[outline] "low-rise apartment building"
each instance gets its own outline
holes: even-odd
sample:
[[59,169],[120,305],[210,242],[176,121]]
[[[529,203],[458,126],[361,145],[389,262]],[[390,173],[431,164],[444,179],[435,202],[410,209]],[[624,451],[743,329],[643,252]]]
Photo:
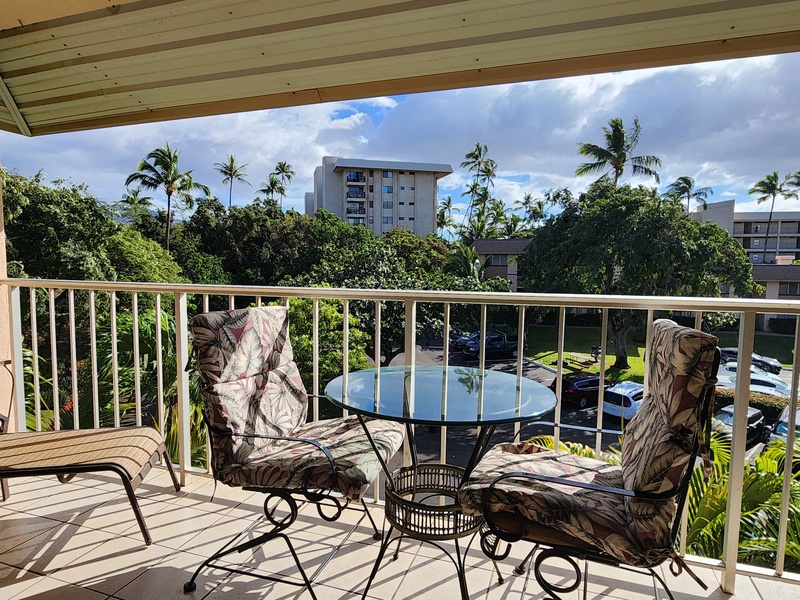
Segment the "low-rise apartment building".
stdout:
[[327,156],[314,172],[314,191],[305,194],[305,212],[313,216],[320,208],[335,214],[352,225],[363,225],[379,236],[393,227],[404,227],[421,236],[436,232],[438,179],[453,173],[452,166],[445,164],[373,160]]
[[479,256],[481,263],[486,262],[483,278],[486,279],[498,276],[508,279],[511,284],[511,291],[519,290],[518,280],[517,258],[525,249],[530,241],[526,237],[517,239],[478,239],[474,241],[472,247]]

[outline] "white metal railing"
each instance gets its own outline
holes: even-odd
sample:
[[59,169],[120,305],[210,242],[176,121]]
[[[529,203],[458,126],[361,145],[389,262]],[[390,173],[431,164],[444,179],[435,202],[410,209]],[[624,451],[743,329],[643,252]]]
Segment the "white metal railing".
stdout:
[[[654,311],[693,311],[698,329],[704,312],[729,312],[740,313],[738,367],[735,395],[730,482],[726,521],[722,587],[725,592],[733,593],[739,535],[751,364],[757,315],[762,314],[800,315],[800,301],[748,299],[464,292],[234,286],[1,279],[0,283],[9,286],[15,405],[19,423],[26,423],[26,395],[31,395],[35,429],[42,429],[42,390],[45,375],[39,367],[43,339],[49,338],[53,426],[60,429],[62,400],[59,394],[59,377],[69,376],[73,427],[80,427],[80,408],[85,401],[78,394],[78,363],[90,359],[92,426],[97,427],[101,421],[100,376],[98,369],[98,302],[108,302],[111,366],[113,425],[121,425],[118,331],[119,310],[130,311],[132,322],[132,353],[134,365],[134,422],[142,423],[140,312],[141,298],[152,298],[156,319],[153,351],[157,380],[157,425],[164,430],[165,376],[162,352],[165,343],[173,343],[176,360],[174,377],[178,420],[178,460],[182,479],[191,469],[189,374],[184,370],[189,354],[189,298],[193,299],[198,312],[209,310],[209,298],[227,298],[227,306],[232,309],[238,296],[261,306],[263,298],[278,299],[302,298],[312,300],[312,418],[319,418],[318,396],[322,385],[319,370],[320,300],[342,300],[343,322],[342,366],[345,374],[349,364],[349,302],[364,301],[374,304],[376,363],[380,362],[382,302],[400,302],[405,304],[405,363],[414,365],[418,305],[424,303],[442,304],[443,324],[443,365],[448,365],[452,305],[471,304],[480,307],[480,337],[479,368],[485,368],[485,340],[488,306],[514,306],[518,308],[518,345],[517,376],[522,378],[525,313],[533,307],[546,307],[558,309],[556,395],[561,399],[566,313],[569,308],[598,309],[602,312],[600,371],[601,390],[605,371],[608,314],[610,309],[627,309],[647,312],[647,360]],[[791,469],[786,469],[777,562],[773,574],[783,575]],[[162,307],[167,297],[174,306],[175,339],[166,339],[161,326]],[[797,403],[800,322],[798,318],[791,390],[791,415],[795,414]],[[68,300],[67,328],[57,324],[56,298],[66,291]],[[598,417],[594,431],[596,451],[600,452],[603,422],[602,402],[598,402]],[[563,424],[560,399],[554,414],[554,435],[558,442]],[[87,310],[88,331],[80,333],[75,319],[78,308]],[[37,312],[47,306],[47,336],[37,320]],[[23,350],[30,351],[32,359],[27,380],[24,370]],[[446,428],[441,428],[440,457],[446,457]],[[58,357],[68,355],[69,369],[58,372]],[[78,357],[78,335],[84,347],[89,346],[89,357]],[[794,428],[790,428],[786,462],[790,465]],[[117,297],[129,293],[131,302],[120,309]],[[76,292],[85,291],[86,306],[76,304]],[[26,311],[20,290],[28,288]],[[29,315],[23,328],[23,312]]]

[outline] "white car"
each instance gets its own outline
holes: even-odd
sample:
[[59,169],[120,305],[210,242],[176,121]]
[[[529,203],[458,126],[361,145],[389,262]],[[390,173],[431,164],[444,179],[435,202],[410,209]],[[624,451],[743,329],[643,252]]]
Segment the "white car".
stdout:
[[[776,381],[751,373],[750,388],[750,392],[762,393],[786,398],[790,397],[790,386],[781,380]],[[718,377],[717,387],[722,388],[735,389],[736,379],[736,374],[720,374]]]
[[[757,366],[751,364],[750,370],[751,374],[751,379],[754,375],[759,379],[766,379],[774,382],[779,385],[787,385],[779,376],[765,371]],[[728,376],[736,374],[738,366],[736,361],[733,361],[721,364],[719,368],[719,374]]]
[[639,383],[629,381],[625,381],[617,384],[609,388],[604,392],[603,401],[603,413],[611,415],[621,417],[626,420],[631,419],[639,409],[643,399],[643,392],[644,386]]

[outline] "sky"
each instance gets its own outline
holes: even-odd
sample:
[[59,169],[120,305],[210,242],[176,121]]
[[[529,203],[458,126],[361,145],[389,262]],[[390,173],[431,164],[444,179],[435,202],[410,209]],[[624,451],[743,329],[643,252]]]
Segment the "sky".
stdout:
[[[47,182],[59,178],[87,184],[93,196],[112,204],[125,193],[124,180],[150,151],[166,142],[180,151],[179,169],[192,170],[195,181],[206,184],[227,205],[228,187],[212,166],[232,153],[245,168],[251,187],[234,183],[233,204],[249,204],[278,161],[288,161],[296,173],[287,190],[284,207],[304,212],[304,193],[312,190],[313,172],[325,155],[382,160],[447,163],[456,171],[439,182],[439,197],[451,195],[457,208],[466,206],[461,195],[470,176],[458,167],[477,142],[485,144],[499,168],[493,194],[511,206],[527,192],[538,198],[553,187],[567,187],[578,194],[597,177],[574,177],[575,167],[585,159],[576,154],[579,142],[603,143],[602,128],[612,118],[620,116],[628,127],[638,115],[643,131],[634,155],[656,155],[662,159],[660,190],[680,176],[692,176],[698,187],[712,187],[711,202],[735,198],[737,211],[769,210],[769,202],[759,205],[746,191],[767,174],[777,170],[781,177],[800,168],[800,53],[438,92],[313,105],[30,138],[0,131],[0,165],[29,177],[42,169]],[[775,210],[800,210],[800,200],[777,200]],[[623,176],[623,181],[655,185],[654,181]],[[166,204],[161,192],[151,192],[157,207]]]

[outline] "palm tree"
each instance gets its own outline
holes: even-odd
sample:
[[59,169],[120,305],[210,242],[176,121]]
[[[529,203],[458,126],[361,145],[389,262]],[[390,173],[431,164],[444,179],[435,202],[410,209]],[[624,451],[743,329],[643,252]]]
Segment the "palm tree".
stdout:
[[523,211],[524,215],[523,219],[526,225],[531,225],[544,219],[546,215],[546,205],[545,200],[538,198],[534,198],[531,193],[525,193],[522,200],[515,201],[515,205]]
[[502,232],[505,238],[521,238],[525,231],[525,220],[520,215],[512,213],[506,218],[502,228]]
[[266,194],[269,198],[274,200],[275,194],[279,194],[282,198],[285,194],[285,188],[281,182],[277,174],[273,173],[270,173],[267,180],[261,183],[263,187],[257,191]]
[[445,271],[459,277],[468,278],[479,282],[486,265],[485,261],[481,263],[479,256],[475,250],[468,245],[462,242],[456,242],[449,253],[444,267]]
[[449,229],[455,224],[452,215],[453,212],[459,212],[459,209],[454,207],[453,204],[452,197],[449,195],[439,202],[437,213],[437,229],[443,232]]
[[163,189],[166,195],[167,204],[166,248],[169,252],[172,215],[172,198],[174,194],[183,201],[187,208],[192,208],[195,198],[190,194],[194,190],[198,190],[206,195],[210,195],[210,190],[207,186],[194,182],[191,170],[181,174],[178,167],[179,151],[172,150],[166,142],[164,147],[153,150],[138,164],[136,172],[128,176],[125,183],[126,187],[135,182],[145,189]]
[[707,207],[707,197],[714,194],[713,189],[709,187],[695,188],[695,182],[694,178],[687,176],[681,176],[674,182],[668,186],[665,196],[677,200],[681,200],[685,199],[687,203],[687,212],[690,212],[690,204],[692,200],[702,204],[704,211]]
[[463,195],[470,195],[470,203],[467,212],[468,218],[470,218],[473,210],[473,203],[477,195],[479,188],[490,188],[493,184],[493,180],[496,174],[497,165],[495,161],[488,157],[488,147],[484,144],[478,142],[473,149],[465,155],[465,160],[461,163],[460,167],[468,170],[468,172],[474,173],[474,178],[472,183]]
[[279,178],[281,185],[279,193],[281,197],[280,206],[282,210],[282,199],[285,197],[286,187],[291,181],[295,174],[290,164],[284,160],[277,163],[273,172]]
[[610,119],[608,127],[603,127],[605,142],[604,147],[588,142],[580,142],[578,151],[580,155],[592,158],[594,162],[585,163],[578,166],[574,174],[580,176],[603,172],[602,178],[612,174],[616,186],[626,167],[630,164],[633,176],[642,176],[653,177],[657,183],[660,181],[658,173],[651,167],[661,167],[661,160],[657,157],[652,155],[638,156],[630,156],[638,143],[641,132],[641,128],[638,118],[634,115],[634,125],[632,129],[626,130],[620,117]]
[[148,196],[143,196],[141,188],[132,189],[128,189],[123,195],[120,201],[116,202],[114,206],[122,218],[127,219],[130,223],[135,225],[141,216],[149,211],[153,206],[152,202],[153,198]]
[[758,195],[757,202],[759,204],[771,199],[771,204],[765,236],[764,241],[762,264],[765,261],[767,248],[767,242],[769,235],[773,213],[774,205],[776,197],[780,195],[787,199],[798,198],[798,193],[790,189],[792,187],[791,176],[785,177],[783,182],[779,182],[779,176],[777,171],[766,175],[764,179],[756,182],[752,188],[747,191],[752,195]]
[[237,165],[235,156],[229,154],[226,158],[226,162],[222,163],[215,163],[214,168],[224,176],[222,183],[229,183],[229,210],[232,205],[232,186],[234,181],[248,185],[252,185],[245,179],[247,164]]

